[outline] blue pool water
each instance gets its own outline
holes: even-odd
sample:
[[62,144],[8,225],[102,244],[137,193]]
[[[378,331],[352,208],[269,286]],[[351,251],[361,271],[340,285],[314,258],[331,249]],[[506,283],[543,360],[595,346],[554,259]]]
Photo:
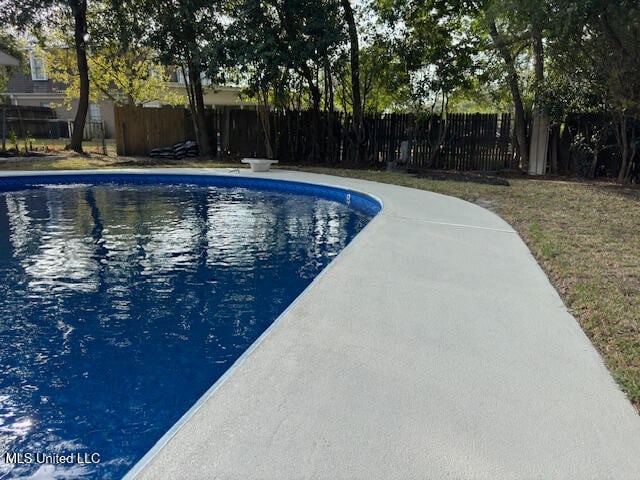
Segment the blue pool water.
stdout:
[[[163,178],[161,184],[145,184],[156,180],[123,177],[115,184],[95,177],[51,178],[63,184],[39,185],[37,179],[0,180],[0,448],[0,478],[121,478],[225,371],[363,227],[377,208],[371,201],[336,190],[312,191],[315,187],[297,185],[302,194],[282,193],[288,187],[274,183],[261,185],[261,190],[233,187],[231,181],[217,179],[218,185],[172,184],[172,178]],[[359,202],[364,206],[358,210],[352,206]]]

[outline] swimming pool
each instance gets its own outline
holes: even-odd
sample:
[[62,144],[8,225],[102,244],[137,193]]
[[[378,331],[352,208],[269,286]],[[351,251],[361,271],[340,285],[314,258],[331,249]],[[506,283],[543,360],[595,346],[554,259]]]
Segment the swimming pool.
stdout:
[[288,182],[216,176],[117,175],[112,174],[0,178],[0,340],[0,447],[9,454],[0,465],[0,474],[26,478],[37,472],[64,477],[120,478],[227,369],[358,232],[381,207],[365,195],[334,188]]

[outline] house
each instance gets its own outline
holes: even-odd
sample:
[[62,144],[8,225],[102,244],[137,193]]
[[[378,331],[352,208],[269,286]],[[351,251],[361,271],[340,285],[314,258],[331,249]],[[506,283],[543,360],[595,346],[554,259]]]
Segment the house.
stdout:
[[[77,101],[72,102],[70,107],[65,106],[64,86],[49,79],[44,58],[31,50],[28,55],[28,68],[14,70],[9,78],[6,91],[0,94],[8,99],[12,105],[39,107],[49,107],[54,110],[58,119],[73,121],[77,107]],[[87,122],[98,123],[103,123],[107,139],[114,133],[113,102],[101,102],[96,104],[91,102],[87,116]]]
[[[241,88],[233,86],[214,85],[206,76],[202,75],[203,97],[205,106],[213,108],[229,107],[244,108],[256,108],[257,102],[241,98]],[[188,106],[188,100],[185,88],[185,80],[181,69],[176,69],[170,76],[169,88],[184,97],[184,105]],[[151,106],[160,106],[156,104]]]
[[[77,101],[73,101],[70,107],[65,106],[64,85],[53,81],[48,77],[45,59],[34,51],[30,51],[28,55],[29,60],[28,69],[14,71],[9,79],[6,92],[0,92],[0,95],[7,97],[12,105],[50,107],[55,111],[57,118],[70,121],[74,119],[77,107]],[[205,87],[204,104],[216,109],[225,106],[246,107],[255,108],[255,103],[246,101],[240,99],[240,88],[213,85],[205,79],[203,83]],[[90,103],[87,118],[88,125],[92,126],[103,125],[106,138],[112,138],[115,134],[114,102],[110,100],[106,100],[96,103]],[[184,105],[188,106],[188,100],[184,86],[184,79],[180,71],[175,71],[168,86],[177,93],[184,97]],[[151,102],[144,106],[153,107],[160,106],[159,102]]]
[[17,59],[12,56],[0,51],[0,66],[17,66],[19,65],[19,61]]

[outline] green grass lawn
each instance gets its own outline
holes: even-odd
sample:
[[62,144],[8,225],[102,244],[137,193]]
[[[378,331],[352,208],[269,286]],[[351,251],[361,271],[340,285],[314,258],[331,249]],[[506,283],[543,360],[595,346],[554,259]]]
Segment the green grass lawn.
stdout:
[[[510,179],[510,186],[498,186],[475,183],[429,180],[405,173],[306,167],[301,170],[389,183],[441,193],[477,203],[496,212],[516,229],[527,244],[570,310],[601,354],[613,376],[638,410],[640,410],[640,233],[640,189],[607,183],[522,178]],[[208,167],[237,165],[195,160],[158,163],[150,159],[120,158],[113,156],[92,155],[88,158],[75,156],[54,160],[31,160],[27,162],[0,162],[0,169],[60,169],[165,166],[193,166]]]

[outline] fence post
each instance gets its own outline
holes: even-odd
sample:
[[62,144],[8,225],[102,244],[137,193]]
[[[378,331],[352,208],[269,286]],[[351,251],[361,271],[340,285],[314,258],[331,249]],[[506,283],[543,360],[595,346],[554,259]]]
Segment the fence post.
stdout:
[[6,108],[3,108],[2,111],[2,152],[6,151]]
[[126,139],[125,132],[126,134],[125,122],[123,121],[121,121],[122,141],[122,155],[125,156],[126,156]]
[[19,124],[20,132],[20,137],[24,137],[26,136],[23,122],[22,114],[22,111],[19,107],[17,111],[18,113]]
[[230,107],[224,107],[224,125],[223,123],[222,147],[225,152],[229,152],[230,140]]
[[105,131],[104,122],[102,122],[100,123],[101,127],[101,137],[102,149],[103,155],[107,156],[107,150],[105,137],[106,137]]

